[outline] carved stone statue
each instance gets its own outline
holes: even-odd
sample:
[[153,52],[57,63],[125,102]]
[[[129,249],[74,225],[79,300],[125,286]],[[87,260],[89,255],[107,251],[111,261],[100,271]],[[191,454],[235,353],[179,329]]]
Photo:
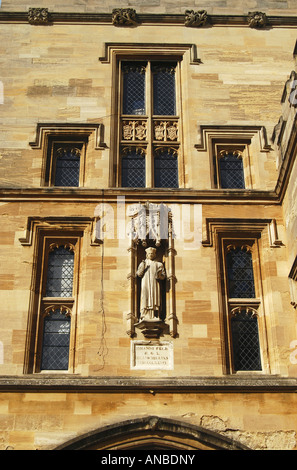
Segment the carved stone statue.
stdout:
[[146,249],[146,260],[144,260],[139,264],[136,275],[141,278],[141,282],[140,319],[143,320],[147,320],[160,319],[161,299],[161,290],[159,280],[165,280],[166,274],[163,264],[155,260],[156,256],[156,248],[150,247]]

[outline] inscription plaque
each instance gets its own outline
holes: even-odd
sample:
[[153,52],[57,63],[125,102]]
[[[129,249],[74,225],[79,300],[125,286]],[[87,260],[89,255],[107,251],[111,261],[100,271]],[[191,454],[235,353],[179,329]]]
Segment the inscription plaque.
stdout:
[[173,343],[166,341],[131,341],[131,369],[154,370],[173,370]]

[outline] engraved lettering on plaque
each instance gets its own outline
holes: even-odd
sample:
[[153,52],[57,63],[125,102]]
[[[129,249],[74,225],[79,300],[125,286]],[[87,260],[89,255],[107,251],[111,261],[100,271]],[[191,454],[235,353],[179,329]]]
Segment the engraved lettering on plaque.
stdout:
[[173,370],[173,344],[170,342],[157,342],[135,341],[131,343],[131,369],[152,370]]

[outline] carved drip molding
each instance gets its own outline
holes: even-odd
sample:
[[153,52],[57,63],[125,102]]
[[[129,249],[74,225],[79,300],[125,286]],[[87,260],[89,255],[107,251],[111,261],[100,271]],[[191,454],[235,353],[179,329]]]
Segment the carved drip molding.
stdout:
[[121,58],[121,56],[126,56],[131,54],[145,56],[149,54],[154,54],[159,57],[167,54],[171,56],[175,55],[181,58],[188,50],[190,54],[190,64],[196,65],[201,63],[201,61],[197,55],[197,48],[195,44],[164,43],[123,43],[125,42],[117,43],[109,42],[104,44],[104,55],[98,59],[101,63],[108,64],[112,62],[113,57]]
[[105,149],[106,145],[103,140],[104,129],[102,124],[98,123],[37,123],[35,136],[35,140],[29,143],[30,146],[35,149],[40,149],[43,145],[46,137],[51,136],[57,136],[74,134],[77,136],[89,136],[94,132],[95,149]]
[[48,230],[75,231],[84,231],[89,230],[91,242],[91,246],[96,246],[103,242],[98,238],[97,227],[97,219],[89,217],[71,217],[67,218],[63,217],[28,217],[26,227],[24,231],[23,236],[19,238],[21,245],[26,246],[31,246],[33,242],[33,237],[39,234],[40,232]]
[[214,242],[214,236],[219,233],[228,232],[246,232],[248,236],[252,232],[256,232],[260,233],[266,228],[268,231],[270,246],[272,248],[283,246],[282,241],[278,239],[277,226],[275,219],[230,219],[210,218],[206,218],[203,227],[203,238],[202,245],[206,247],[212,247]]
[[259,143],[260,151],[263,152],[271,151],[272,149],[268,142],[266,128],[262,126],[247,126],[215,125],[200,125],[198,132],[198,142],[194,147],[199,151],[207,151],[210,146],[209,143],[216,139],[231,139],[236,142],[236,140],[251,140],[257,137]]

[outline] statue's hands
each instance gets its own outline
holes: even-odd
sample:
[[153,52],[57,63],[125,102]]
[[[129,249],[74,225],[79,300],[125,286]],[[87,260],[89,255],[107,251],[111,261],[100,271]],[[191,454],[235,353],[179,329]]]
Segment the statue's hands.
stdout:
[[137,272],[137,273],[139,277],[142,277],[145,271],[146,265],[144,259],[139,265]]

